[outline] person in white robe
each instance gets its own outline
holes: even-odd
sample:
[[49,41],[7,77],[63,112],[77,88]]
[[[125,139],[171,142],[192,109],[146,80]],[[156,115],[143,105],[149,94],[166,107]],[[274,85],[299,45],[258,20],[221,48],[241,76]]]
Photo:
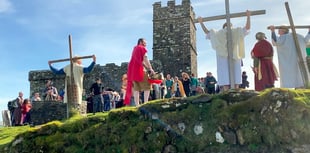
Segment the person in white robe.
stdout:
[[[283,88],[304,88],[306,83],[304,82],[299,64],[305,64],[306,62],[306,46],[310,39],[310,27],[306,36],[303,36],[299,34],[297,34],[298,41],[301,51],[303,61],[300,61],[298,57],[298,53],[295,44],[294,39],[292,33],[290,33],[288,28],[286,27],[288,26],[281,26],[278,31],[279,36],[276,35],[274,26],[272,25],[268,27],[271,31],[272,40],[272,44],[277,47],[278,61],[279,68],[280,82],[280,87]],[[309,74],[308,70],[307,70],[306,74]]]
[[[202,28],[206,35],[206,39],[210,39],[212,47],[216,52],[217,64],[217,75],[218,85],[222,87],[223,91],[227,91],[229,89],[230,85],[229,65],[229,61],[227,45],[227,28],[226,30],[227,25],[226,22],[223,26],[223,29],[217,31],[212,29],[209,31],[205,26],[202,21],[202,17],[198,17],[198,20]],[[232,50],[233,60],[234,76],[235,80],[234,81],[236,90],[238,88],[242,81],[242,75],[241,77],[242,71],[241,73],[242,60],[245,56],[244,41],[244,37],[249,33],[250,27],[250,17],[251,13],[248,9],[246,12],[247,18],[245,27],[243,27],[231,28],[232,34],[232,38],[233,52]]]
[[[83,67],[81,59],[74,59],[73,62],[73,73],[74,83],[76,86],[77,103],[80,104],[82,103],[83,84],[84,73],[85,74],[91,72],[96,63],[96,56],[94,55],[91,57],[93,58],[93,62],[87,67]],[[70,78],[71,76],[70,64],[59,70],[53,67],[52,66],[50,60],[48,63],[50,68],[53,73],[58,74],[65,74],[66,76],[66,78],[68,77]],[[67,84],[67,80],[71,80],[70,79],[65,79],[65,88],[64,103],[67,103],[68,101],[68,94],[66,93],[70,92],[67,87],[68,83]]]

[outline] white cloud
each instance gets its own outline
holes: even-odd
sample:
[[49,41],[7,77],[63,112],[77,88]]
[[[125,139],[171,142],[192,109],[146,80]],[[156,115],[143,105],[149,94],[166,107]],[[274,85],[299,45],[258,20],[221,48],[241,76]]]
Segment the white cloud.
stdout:
[[12,3],[8,0],[0,0],[0,13],[8,13],[14,11],[14,9]]

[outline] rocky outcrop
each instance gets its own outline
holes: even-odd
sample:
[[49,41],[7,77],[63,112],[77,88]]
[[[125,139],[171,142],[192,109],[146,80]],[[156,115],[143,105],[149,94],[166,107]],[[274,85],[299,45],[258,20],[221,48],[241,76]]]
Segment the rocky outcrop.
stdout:
[[[124,107],[104,114],[100,113],[86,117],[76,118],[63,122],[54,122],[40,126],[28,133],[19,134],[6,148],[6,152],[9,149],[14,152],[29,151],[40,152],[38,151],[49,152],[77,152],[81,151],[88,152],[127,152],[131,153],[140,152],[163,152],[168,153],[185,152],[194,153],[198,152],[203,153],[280,153],[307,153],[309,148],[310,124],[310,90],[269,89],[259,93],[251,91],[243,90],[232,91],[215,95],[200,95],[195,97],[166,99],[149,102],[137,108],[131,107]],[[233,100],[226,97],[234,97]]]

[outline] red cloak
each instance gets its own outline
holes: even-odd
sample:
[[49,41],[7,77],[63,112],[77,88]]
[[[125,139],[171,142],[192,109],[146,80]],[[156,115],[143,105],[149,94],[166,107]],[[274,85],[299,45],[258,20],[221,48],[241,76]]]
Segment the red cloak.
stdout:
[[125,98],[124,103],[126,105],[130,105],[130,101],[132,93],[132,89],[133,81],[143,81],[144,74],[143,67],[143,62],[144,56],[147,52],[146,48],[145,47],[141,45],[138,45],[134,47],[132,54],[131,59],[128,65],[127,76],[127,85]]
[[[276,72],[274,65],[272,61],[273,53],[273,48],[271,44],[268,41],[264,40],[259,40],[255,45],[252,51],[253,57],[259,58],[258,59],[260,63],[260,67],[261,79],[256,72],[255,77],[255,89],[256,91],[260,91],[266,88],[274,87],[274,83],[277,79],[277,75]],[[258,69],[260,68],[258,67],[257,67]]]

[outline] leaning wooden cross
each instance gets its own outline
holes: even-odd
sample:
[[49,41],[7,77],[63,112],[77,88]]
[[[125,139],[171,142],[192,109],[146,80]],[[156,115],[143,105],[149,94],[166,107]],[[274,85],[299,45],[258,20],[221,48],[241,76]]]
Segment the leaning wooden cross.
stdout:
[[[235,78],[233,62],[233,53],[232,34],[231,27],[229,26],[227,26],[227,45],[229,62],[229,73],[230,87],[231,89],[235,89]],[[236,13],[230,14],[229,7],[229,0],[225,0],[225,2],[226,14],[217,16],[207,17],[202,18],[202,20],[203,22],[216,20],[225,19],[226,19],[226,21],[227,25],[230,25],[230,18],[233,18],[246,16],[246,12]],[[256,11],[251,11],[251,16],[264,14],[267,12],[264,10],[260,10]],[[195,19],[194,23],[198,23],[198,19]]]
[[[310,27],[310,25],[299,26],[295,26],[293,20],[288,3],[289,2],[285,2],[285,5],[286,9],[290,24],[290,26],[275,26],[275,29],[279,29],[285,27],[290,28],[292,30],[292,34],[294,41],[294,42],[296,49],[299,61],[299,65],[300,69],[303,79],[304,83],[304,87],[308,87],[309,83],[309,78],[306,66],[304,62],[305,59],[304,58],[302,52],[303,52],[300,47],[297,36],[296,29],[305,29],[305,28],[309,29]],[[270,29],[270,27],[267,27],[267,29]]]
[[[72,57],[72,44],[71,35],[69,35],[69,50],[70,58],[55,60],[50,61],[50,63],[55,63],[59,62],[70,61],[70,75],[67,75],[66,79],[67,85],[67,90],[65,94],[67,94],[67,101],[68,99],[67,108],[67,117],[69,117],[69,111],[72,109],[78,110],[80,113],[80,106],[79,108],[77,97],[78,97],[77,94],[81,94],[77,92],[77,85],[76,85],[74,80],[75,80],[73,73],[73,61],[78,59],[82,59],[91,58],[93,57],[93,55],[87,56],[76,57]],[[71,77],[68,77],[69,76]]]

